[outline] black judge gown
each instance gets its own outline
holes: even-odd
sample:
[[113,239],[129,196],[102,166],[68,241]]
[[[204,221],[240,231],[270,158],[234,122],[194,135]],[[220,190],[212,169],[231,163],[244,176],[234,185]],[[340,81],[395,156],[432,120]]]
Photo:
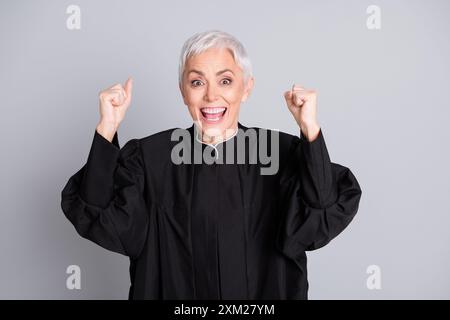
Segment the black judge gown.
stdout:
[[[266,154],[280,157],[277,174],[263,175],[259,169],[270,166],[257,158],[257,163],[250,161],[250,155],[258,154],[262,135],[257,135],[256,142],[244,137],[249,129],[267,133],[270,138],[276,131],[244,126],[239,121],[237,134],[215,146],[203,143],[196,137],[197,129],[194,124],[185,130],[191,138],[182,140],[182,156],[200,150],[212,156],[212,162],[178,164],[171,160],[172,150],[182,139],[172,140],[171,135],[175,128],[156,133],[140,139],[131,139],[120,149],[117,132],[111,143],[95,131],[87,161],[81,169],[71,176],[62,191],[61,207],[66,217],[74,226],[79,235],[109,250],[128,256],[130,260],[130,280],[129,299],[308,299],[307,260],[305,252],[323,247],[345,229],[357,212],[361,195],[361,189],[355,177],[347,167],[331,162],[321,129],[317,138],[310,143],[299,129],[299,136],[277,131],[279,148],[273,147],[269,137]],[[244,163],[236,163],[236,151],[233,164],[227,162],[226,153],[236,149],[242,136],[245,143],[246,157]]]

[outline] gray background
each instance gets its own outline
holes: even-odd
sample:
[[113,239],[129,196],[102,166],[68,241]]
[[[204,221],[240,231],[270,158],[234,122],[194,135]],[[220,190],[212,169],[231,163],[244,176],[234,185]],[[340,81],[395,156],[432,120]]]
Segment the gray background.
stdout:
[[[318,116],[332,161],[350,167],[363,189],[359,212],[348,228],[325,248],[308,253],[309,299],[450,299],[450,253],[448,249],[450,220],[449,113],[449,1],[161,1],[2,1],[0,5],[0,35],[1,147],[0,299],[127,299],[129,285],[128,258],[106,250],[78,236],[60,208],[60,193],[69,177],[85,163],[99,116],[98,92],[133,75],[134,93],[132,104],[119,130],[120,146],[133,137],[142,137],[172,127],[188,127],[192,122],[178,89],[177,78],[178,57],[183,42],[195,32],[219,28],[234,35],[246,46],[254,67],[255,87],[251,98],[242,105],[240,120],[244,125],[274,128],[294,134],[299,131],[285,104],[283,93],[295,83],[318,90]],[[81,267],[81,290],[67,290],[65,269],[73,263]],[[81,30],[68,30],[66,9],[71,3],[81,7]],[[366,8],[373,3],[381,8],[381,30],[368,30]],[[373,263],[381,268],[381,290],[368,290],[366,268]]]

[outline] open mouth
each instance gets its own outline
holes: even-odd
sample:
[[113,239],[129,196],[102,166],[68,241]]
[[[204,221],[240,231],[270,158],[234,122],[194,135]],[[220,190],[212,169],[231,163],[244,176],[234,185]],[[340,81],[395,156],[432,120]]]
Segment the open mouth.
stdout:
[[216,123],[222,120],[227,111],[227,107],[206,107],[200,109],[201,113],[203,117],[207,122]]

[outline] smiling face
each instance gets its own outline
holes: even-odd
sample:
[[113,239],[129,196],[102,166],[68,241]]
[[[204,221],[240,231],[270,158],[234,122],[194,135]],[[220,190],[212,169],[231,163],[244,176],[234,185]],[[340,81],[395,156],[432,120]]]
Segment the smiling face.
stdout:
[[238,119],[240,107],[240,103],[245,101],[249,95],[255,80],[251,77],[244,85],[243,70],[236,64],[231,52],[225,48],[210,48],[199,54],[191,57],[186,61],[182,84],[180,88],[183,98],[184,104],[188,106],[189,111],[195,123],[201,128],[204,140],[208,142],[214,143],[230,136],[237,128]]

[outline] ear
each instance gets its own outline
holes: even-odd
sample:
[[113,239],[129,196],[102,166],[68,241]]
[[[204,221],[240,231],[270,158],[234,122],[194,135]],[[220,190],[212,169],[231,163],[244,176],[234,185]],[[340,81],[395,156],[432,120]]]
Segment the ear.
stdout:
[[186,102],[184,93],[183,89],[182,84],[179,84],[179,88],[183,99],[184,104],[187,105]]
[[244,91],[243,98],[242,96],[241,102],[245,102],[247,100],[251,93],[254,86],[254,77],[252,77],[248,79],[246,86],[244,90]]

